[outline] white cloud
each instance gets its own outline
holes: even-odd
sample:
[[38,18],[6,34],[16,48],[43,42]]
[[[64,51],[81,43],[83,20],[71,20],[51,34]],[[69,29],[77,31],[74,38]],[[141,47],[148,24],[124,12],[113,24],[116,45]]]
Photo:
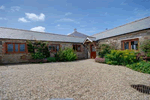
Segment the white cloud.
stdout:
[[67,12],[65,15],[67,16],[73,14],[71,12]]
[[11,9],[12,12],[19,11],[20,9],[20,7],[18,6],[12,6]]
[[0,5],[0,9],[3,10],[5,9],[5,6],[2,5],[1,7]]
[[45,27],[39,26],[32,28],[29,30],[34,31],[45,32]]
[[27,20],[23,17],[21,18],[19,18],[18,21],[26,23],[29,22],[31,22]]
[[42,12],[40,15],[37,15],[33,13],[25,13],[26,17],[31,20],[36,21],[41,21],[39,20],[44,21],[45,20],[45,16]]
[[72,19],[68,18],[63,18],[59,20],[56,21],[59,22],[73,22],[77,24],[80,24],[80,22],[78,22]]
[[1,17],[0,16],[0,20],[9,20],[7,18]]

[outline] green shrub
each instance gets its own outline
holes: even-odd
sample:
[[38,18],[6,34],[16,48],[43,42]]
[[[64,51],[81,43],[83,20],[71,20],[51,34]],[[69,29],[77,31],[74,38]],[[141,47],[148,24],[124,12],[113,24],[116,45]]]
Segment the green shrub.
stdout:
[[127,67],[133,69],[133,70],[141,72],[150,74],[150,62],[141,61],[141,62],[136,63],[132,64],[128,64]]
[[56,62],[56,61],[55,57],[48,57],[47,60],[49,62]]
[[141,50],[145,52],[146,53],[150,52],[150,40],[146,40],[142,42],[140,46]]
[[135,51],[127,50],[121,51],[123,50],[111,50],[111,53],[106,55],[105,58],[105,60],[107,64],[118,65],[124,65],[131,64],[137,62],[136,57]]
[[31,41],[27,41],[28,51],[30,53],[36,53],[34,51],[34,47]]
[[149,52],[145,55],[148,57],[150,57],[150,52]]
[[111,51],[111,47],[107,44],[102,44],[100,45],[99,46],[100,49],[99,53],[99,57],[102,58],[107,54],[109,54]]
[[35,59],[41,59],[45,58],[50,57],[50,53],[48,49],[47,44],[46,42],[37,41],[34,43],[30,42],[32,41],[27,41],[28,48],[28,52],[31,53],[32,58]]
[[77,55],[76,54],[72,48],[64,48],[66,49],[62,50],[61,49],[57,52],[56,57],[57,60],[60,61],[73,61],[77,59]]
[[41,53],[39,52],[35,52],[37,53],[32,53],[31,55],[33,60],[34,59],[42,59],[46,57]]

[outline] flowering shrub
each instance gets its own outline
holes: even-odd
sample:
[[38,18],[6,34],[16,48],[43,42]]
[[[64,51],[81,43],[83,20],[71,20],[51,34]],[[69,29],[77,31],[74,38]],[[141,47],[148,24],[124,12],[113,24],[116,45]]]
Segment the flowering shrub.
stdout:
[[127,67],[132,69],[133,69],[133,70],[141,72],[150,74],[150,62],[146,62],[142,61],[137,63],[131,64],[129,65],[128,63]]
[[105,63],[105,58],[95,58],[95,62],[104,63]]
[[106,55],[105,58],[105,60],[107,64],[118,65],[124,65],[131,64],[135,62],[137,62],[136,57],[135,51],[127,50],[122,51],[120,50],[111,50],[111,53]]

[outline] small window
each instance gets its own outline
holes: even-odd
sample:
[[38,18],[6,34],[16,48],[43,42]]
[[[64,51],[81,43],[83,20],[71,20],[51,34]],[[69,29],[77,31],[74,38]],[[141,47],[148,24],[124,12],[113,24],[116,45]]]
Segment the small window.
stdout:
[[78,52],[81,52],[81,45],[75,44],[74,43],[73,48],[74,50]]
[[26,48],[26,44],[24,43],[6,43],[6,48],[7,46],[6,51],[6,53],[26,53],[26,49],[24,48]]
[[59,51],[60,47],[60,45],[58,44],[53,44],[49,46],[49,49],[51,52],[55,52]]

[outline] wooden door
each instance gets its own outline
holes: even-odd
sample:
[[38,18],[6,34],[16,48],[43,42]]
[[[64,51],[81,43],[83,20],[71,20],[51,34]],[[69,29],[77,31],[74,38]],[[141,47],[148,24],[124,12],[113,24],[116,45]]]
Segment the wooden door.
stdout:
[[96,57],[96,50],[94,45],[92,45],[90,46],[91,52],[91,58],[95,59]]

